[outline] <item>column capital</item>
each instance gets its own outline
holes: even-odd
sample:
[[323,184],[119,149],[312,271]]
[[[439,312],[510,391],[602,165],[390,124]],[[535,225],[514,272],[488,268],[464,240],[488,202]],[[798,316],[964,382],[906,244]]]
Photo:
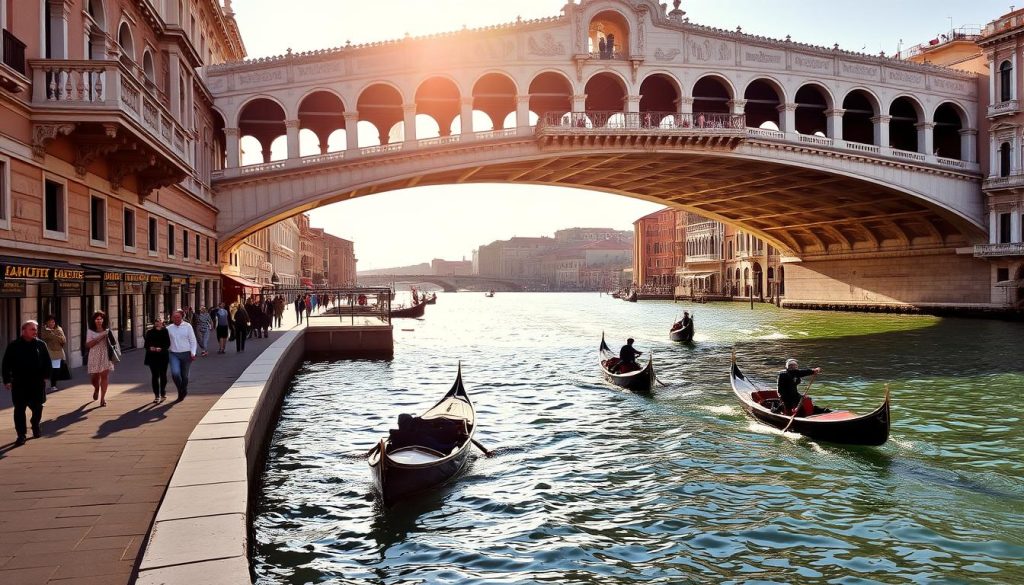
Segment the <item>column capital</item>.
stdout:
[[695,100],[692,96],[683,96],[678,99],[678,103],[681,105],[687,105],[692,106]]
[[526,95],[518,95],[516,96],[516,100],[517,104],[526,104],[528,105],[531,98],[532,97],[528,94],[524,94]]
[[776,110],[780,112],[784,112],[788,111],[790,112],[794,112],[798,109],[798,104],[794,103],[784,103],[777,106]]
[[958,131],[961,136],[977,136],[978,134],[978,130],[976,129],[962,129]]
[[916,124],[915,123],[915,127],[920,130],[933,130],[936,125],[934,122],[920,122]]
[[572,97],[573,100],[581,100],[585,101],[587,97],[587,94],[574,94]]
[[346,123],[351,122],[359,122],[359,111],[344,111],[343,114],[343,118],[345,119]]
[[625,98],[625,102],[628,103],[632,103],[639,104],[642,98],[642,96],[638,95],[627,95]]
[[730,107],[734,107],[745,108],[746,104],[747,104],[747,100],[743,99],[734,99],[727,102]]
[[475,96],[461,96],[460,102],[462,106],[466,106],[473,107],[475,100]]
[[415,115],[417,112],[417,107],[418,107],[416,103],[407,103],[402,105],[403,114],[408,115],[410,114]]
[[845,115],[846,111],[845,109],[840,109],[835,108],[831,109],[827,109],[825,112],[826,116],[837,117],[841,117]]
[[891,121],[892,117],[891,115],[877,115],[879,116],[874,116],[869,119],[876,124],[887,124]]
[[286,129],[298,129],[300,126],[300,120],[295,119],[293,120],[285,120]]
[[240,129],[236,127],[226,127],[223,129],[226,137],[238,138],[240,134]]

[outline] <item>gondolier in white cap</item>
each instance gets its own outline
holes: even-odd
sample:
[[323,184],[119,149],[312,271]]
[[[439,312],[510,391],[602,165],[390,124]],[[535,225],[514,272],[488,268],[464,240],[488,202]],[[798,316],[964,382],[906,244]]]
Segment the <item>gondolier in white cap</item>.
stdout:
[[806,416],[815,412],[811,399],[801,395],[797,388],[803,378],[810,375],[816,375],[821,372],[821,368],[817,367],[810,369],[800,369],[796,359],[791,358],[786,361],[785,370],[779,372],[777,385],[779,394],[784,403],[786,410],[786,414],[791,414],[799,405],[800,415]]

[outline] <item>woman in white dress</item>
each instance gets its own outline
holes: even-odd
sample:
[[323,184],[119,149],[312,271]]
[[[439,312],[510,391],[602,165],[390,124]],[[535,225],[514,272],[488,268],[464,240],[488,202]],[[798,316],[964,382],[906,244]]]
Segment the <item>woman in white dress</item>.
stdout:
[[108,340],[109,331],[106,314],[102,311],[96,311],[91,318],[92,325],[87,332],[86,345],[89,351],[87,361],[88,372],[94,389],[93,400],[100,399],[100,406],[106,406],[105,396],[108,388],[108,380],[109,372],[115,368],[109,358],[108,351]]

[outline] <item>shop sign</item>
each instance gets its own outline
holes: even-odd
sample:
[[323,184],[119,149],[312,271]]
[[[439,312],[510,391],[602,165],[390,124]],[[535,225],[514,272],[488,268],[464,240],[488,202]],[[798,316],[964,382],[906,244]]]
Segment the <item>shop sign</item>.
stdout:
[[122,281],[123,273],[119,272],[108,271],[104,271],[102,276],[103,282],[118,282]]
[[188,277],[169,276],[171,286],[183,286],[188,284]]
[[120,294],[120,282],[114,281],[104,281],[103,286],[103,295],[115,295]]
[[0,298],[24,298],[26,294],[26,284],[25,280],[12,280],[0,282]]
[[133,282],[129,282],[124,284],[123,289],[123,294],[138,295],[142,295],[144,285],[141,283]]
[[83,282],[80,280],[58,280],[54,282],[55,286],[54,293],[57,296],[82,296],[83,292]]
[[127,283],[143,283],[147,282],[152,275],[144,273],[123,273],[123,281]]
[[59,281],[66,280],[83,280],[86,272],[82,269],[68,268],[57,268],[28,264],[5,264],[3,268],[3,277],[6,279],[10,278],[21,279],[38,279]]
[[150,282],[151,287],[155,287],[163,284],[164,280],[163,275],[157,274],[149,274],[147,282]]

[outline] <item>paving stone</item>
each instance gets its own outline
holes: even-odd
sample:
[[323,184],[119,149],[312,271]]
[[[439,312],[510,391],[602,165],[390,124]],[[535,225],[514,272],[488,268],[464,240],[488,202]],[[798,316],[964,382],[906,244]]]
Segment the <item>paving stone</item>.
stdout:
[[238,437],[245,437],[249,426],[249,422],[238,422],[234,423],[198,424],[189,437],[189,441],[215,439]]
[[170,487],[230,482],[247,480],[247,461],[241,454],[233,459],[223,459],[203,461],[182,461],[178,466],[170,482]]
[[223,459],[232,459],[244,454],[245,450],[244,440],[240,438],[227,438],[222,439],[188,442],[184,449],[181,460],[190,462]]
[[204,562],[186,564],[142,571],[135,585],[174,585],[200,583],[207,585],[251,585],[248,560],[243,556]]
[[246,514],[248,498],[248,483],[244,481],[233,482],[194,486],[173,487],[169,488],[157,515],[157,521],[188,518],[228,513]]
[[244,557],[246,553],[246,529],[245,516],[241,514],[220,515],[158,522],[154,525],[146,551],[140,567],[140,570],[235,557]]

